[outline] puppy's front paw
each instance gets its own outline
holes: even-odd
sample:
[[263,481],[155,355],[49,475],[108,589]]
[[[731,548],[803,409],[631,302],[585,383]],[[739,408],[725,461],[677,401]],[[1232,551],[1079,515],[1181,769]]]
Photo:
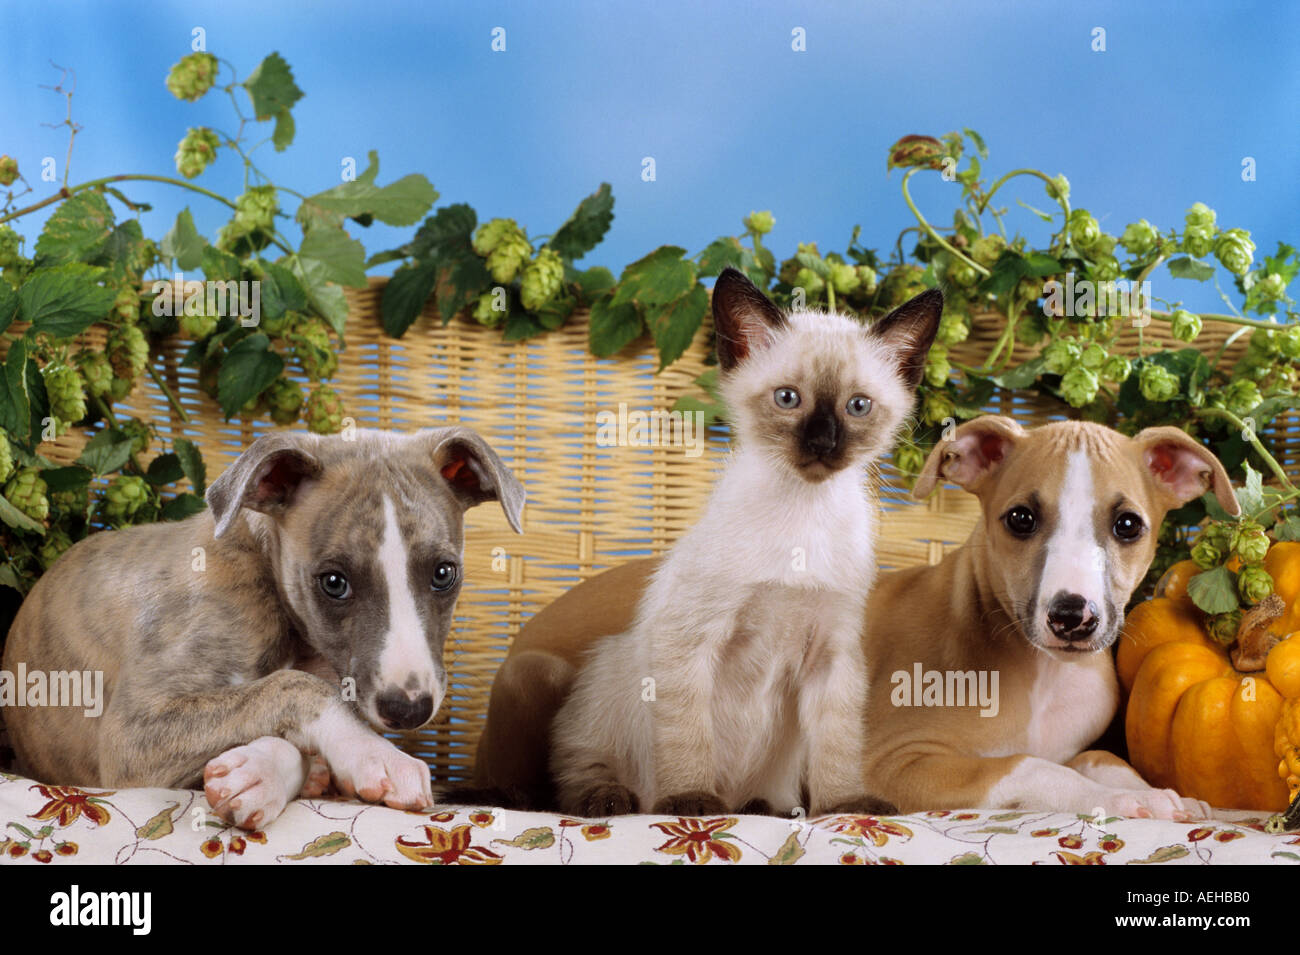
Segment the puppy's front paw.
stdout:
[[246,745],[231,749],[209,761],[204,768],[204,788],[207,799],[214,812],[225,822],[247,830],[259,829],[273,822],[297,794],[304,778],[303,756],[293,744],[279,737],[262,737]]
[[652,810],[655,814],[676,815],[686,817],[697,817],[718,815],[728,812],[727,807],[716,794],[704,791],[691,791],[663,797],[657,801]]
[[334,781],[344,796],[355,796],[367,802],[381,802],[392,808],[411,810],[427,809],[433,806],[431,780],[428,766],[420,760],[405,754],[394,745],[378,736],[373,736],[364,746],[350,752],[348,760],[331,763]]
[[587,818],[602,818],[639,812],[639,799],[633,791],[626,787],[616,783],[605,783],[591,788],[578,798],[579,814]]
[[898,813],[897,806],[887,801],[868,794],[861,794],[848,799],[839,801],[829,806],[819,807],[815,810],[814,815],[863,815],[868,816],[891,815]]
[[316,798],[327,794],[331,786],[331,774],[329,766],[324,757],[317,753],[309,755],[310,764],[307,770],[307,774],[298,796],[300,798]]
[[1188,822],[1211,818],[1212,811],[1208,804],[1199,800],[1181,797],[1174,789],[1154,789],[1115,791],[1107,795],[1102,806],[1107,815],[1118,815],[1140,818],[1149,818]]

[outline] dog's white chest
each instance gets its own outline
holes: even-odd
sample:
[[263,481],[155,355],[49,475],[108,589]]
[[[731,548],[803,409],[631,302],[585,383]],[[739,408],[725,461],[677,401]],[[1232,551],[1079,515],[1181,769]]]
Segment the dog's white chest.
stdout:
[[1115,710],[1118,692],[1113,670],[1063,661],[1044,655],[1037,658],[1037,670],[1029,699],[1030,711],[1024,752],[1055,762],[1065,763],[1096,740],[1106,728]]

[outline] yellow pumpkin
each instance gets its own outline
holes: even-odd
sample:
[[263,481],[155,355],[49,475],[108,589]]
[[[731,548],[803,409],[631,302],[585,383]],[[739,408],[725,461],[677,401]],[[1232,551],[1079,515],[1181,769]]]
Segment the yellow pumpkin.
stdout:
[[1226,649],[1205,634],[1201,614],[1186,594],[1187,581],[1197,572],[1191,562],[1175,565],[1156,588],[1161,595],[1139,605],[1128,615],[1117,655],[1118,674],[1129,697],[1125,719],[1130,761],[1150,783],[1204,800],[1217,807],[1275,811],[1285,809],[1300,784],[1300,632],[1300,579],[1300,543],[1277,543],[1271,547],[1264,563],[1287,610],[1269,626],[1274,633],[1293,634],[1271,649],[1263,672],[1243,673],[1234,669]]

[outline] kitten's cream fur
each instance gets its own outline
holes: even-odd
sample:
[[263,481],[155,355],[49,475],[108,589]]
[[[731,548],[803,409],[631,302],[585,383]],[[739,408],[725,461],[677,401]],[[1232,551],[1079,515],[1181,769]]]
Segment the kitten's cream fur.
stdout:
[[[724,369],[721,387],[739,441],[699,520],[671,549],[640,603],[631,631],[601,640],[553,724],[552,770],[561,811],[592,816],[640,810],[690,814],[737,810],[757,800],[785,815],[804,805],[811,814],[862,803],[863,723],[866,684],[859,634],[864,602],[875,576],[876,507],[866,477],[873,461],[891,448],[913,403],[914,387],[942,307],[936,292],[923,310],[910,303],[871,329],[844,315],[797,311],[783,318],[748,281],[731,272],[720,279],[713,299]],[[842,457],[833,469],[808,459],[799,441],[798,415],[812,413],[813,402],[839,410]],[[793,386],[809,407],[791,411],[776,407],[773,390]],[[857,393],[871,398],[871,411],[861,418],[844,415],[844,405]],[[736,356],[730,371],[724,350]]]

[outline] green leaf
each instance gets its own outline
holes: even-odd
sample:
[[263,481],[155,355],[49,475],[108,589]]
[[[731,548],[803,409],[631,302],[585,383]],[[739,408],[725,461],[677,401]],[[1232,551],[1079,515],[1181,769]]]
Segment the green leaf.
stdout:
[[1049,223],[1053,220],[1053,216],[1049,213],[1043,211],[1017,198],[1017,204],[1028,210],[1036,215],[1041,219]]
[[184,477],[184,471],[178,456],[174,452],[157,456],[150,462],[145,476],[148,483],[159,486],[175,483]]
[[205,491],[206,471],[205,463],[197,446],[190,440],[179,436],[172,441],[173,450],[180,462],[185,475],[191,483],[196,494],[203,495]]
[[285,150],[292,142],[296,131],[296,126],[292,116],[287,109],[277,114],[275,126],[272,136],[272,143],[277,152]]
[[793,865],[807,852],[798,840],[799,835],[798,831],[792,831],[781,846],[768,861],[768,865]]
[[92,189],[77,193],[63,202],[47,220],[36,245],[34,263],[37,268],[79,261],[89,261],[100,253],[113,229],[115,216],[102,194]]
[[426,177],[420,174],[412,174],[381,188],[368,181],[359,179],[347,182],[311,197],[306,201],[343,217],[356,217],[368,214],[392,226],[411,226],[428,212],[439,195]]
[[699,255],[699,274],[701,278],[718,276],[727,266],[743,269],[746,251],[735,236],[724,236],[713,241]]
[[144,252],[146,244],[139,221],[131,218],[115,228],[108,237],[94,264],[105,265],[116,277],[124,277],[133,271],[132,266],[138,263]]
[[966,127],[962,130],[971,140],[975,146],[980,157],[984,159],[988,159],[988,151],[983,137],[977,132],[970,128]]
[[612,303],[618,305],[634,302],[647,306],[666,305],[687,293],[696,282],[696,271],[694,263],[684,259],[685,250],[675,246],[662,246],[641,259],[627,266],[623,272]]
[[360,242],[352,238],[341,229],[317,229],[306,234],[298,252],[298,258],[319,263],[324,268],[320,275],[326,280],[347,286],[362,287],[366,285],[364,248]]
[[427,218],[409,244],[401,252],[420,258],[438,258],[464,243],[468,243],[477,225],[477,217],[473,208],[466,204],[460,203],[442,207],[434,215]]
[[28,393],[26,373],[27,355],[27,340],[20,339],[11,344],[0,382],[0,426],[20,444],[27,444],[31,435],[30,402]]
[[690,291],[680,298],[659,310],[647,309],[647,322],[660,354],[660,370],[677,360],[689,346],[709,309],[709,297],[703,286],[697,283]]
[[1248,462],[1242,462],[1246,477],[1243,487],[1236,489],[1236,497],[1239,505],[1244,515],[1251,515],[1265,508],[1262,474],[1254,469]]
[[278,299],[278,303],[284,310],[305,311],[309,306],[307,295],[300,281],[288,267],[277,263],[263,263],[264,275],[262,294],[262,309],[264,316],[267,312],[267,303],[268,291]]
[[406,265],[396,270],[384,289],[381,305],[381,318],[385,333],[394,338],[400,338],[421,313],[426,302],[433,292],[439,271],[435,262],[427,260]]
[[111,427],[106,427],[94,436],[86,445],[75,463],[89,469],[97,476],[119,471],[131,457],[131,437],[122,431]]
[[27,589],[25,582],[18,576],[11,564],[0,564],[0,586],[8,587],[25,596]]
[[87,468],[75,465],[46,469],[41,472],[42,479],[46,482],[48,490],[52,493],[78,490],[87,486],[93,476],[93,472]]
[[78,263],[71,263],[48,269],[38,270],[19,292],[22,318],[31,323],[33,332],[44,332],[55,338],[71,338],[105,316],[113,304],[116,292],[98,284],[105,270]]
[[178,214],[174,225],[164,237],[160,249],[163,256],[174,262],[176,267],[182,270],[192,270],[201,266],[203,259],[203,249],[208,243],[196,230],[190,210],[187,206]]
[[5,331],[17,315],[20,303],[18,295],[8,283],[0,280],[0,332]]
[[1018,390],[1030,388],[1041,374],[1045,372],[1045,363],[1043,357],[1035,357],[1014,368],[1010,369],[1002,374],[989,379],[999,387]]
[[1023,257],[1009,249],[1003,251],[991,269],[988,277],[984,279],[978,287],[980,291],[999,296],[1007,294],[1029,272]]
[[16,529],[43,535],[46,530],[43,524],[36,521],[20,511],[4,497],[0,495],[0,521]]
[[256,118],[260,120],[266,120],[290,109],[304,95],[294,82],[289,65],[277,52],[273,52],[258,65],[243,84],[252,101]]
[[1293,515],[1288,517],[1280,517],[1272,529],[1274,537],[1279,541],[1300,541],[1300,516]]
[[306,859],[332,855],[351,845],[351,840],[344,832],[336,831],[321,836],[304,846],[300,853],[285,856],[285,860],[300,861]]
[[602,293],[607,291],[615,285],[615,278],[610,270],[602,266],[595,266],[586,270],[574,273],[570,281],[575,286],[581,300],[589,303]]
[[183,520],[205,509],[206,504],[203,498],[189,492],[185,492],[178,495],[166,503],[161,509],[161,519],[168,521],[174,521]]
[[269,340],[266,335],[259,333],[244,338],[228,351],[218,374],[218,395],[223,415],[228,420],[248,402],[260,394],[283,372],[284,362],[280,355],[271,350]]
[[444,325],[459,311],[476,300],[480,294],[492,286],[492,279],[484,260],[474,252],[467,239],[457,250],[440,258],[439,264],[447,266],[441,274],[435,297]]
[[341,336],[345,327],[348,314],[346,296],[342,288],[329,282],[325,275],[326,267],[316,260],[294,256],[291,260],[290,269],[299,281],[312,308],[328,321],[336,332]]
[[1204,571],[1190,578],[1187,585],[1187,592],[1197,607],[1207,613],[1213,614],[1230,612],[1239,608],[1235,576],[1226,566],[1220,566],[1208,571]]
[[1167,264],[1170,274],[1174,277],[1203,281],[1213,277],[1216,268],[1211,264],[1205,263],[1187,256],[1183,256],[1169,260]]
[[514,342],[523,341],[541,334],[545,329],[536,316],[521,310],[513,310],[507,315],[504,325],[503,339],[508,342]]
[[211,245],[205,244],[201,250],[200,259],[200,267],[206,279],[210,281],[237,281],[241,279],[242,271],[240,260],[234,255]]
[[1025,274],[1034,277],[1043,277],[1061,272],[1064,268],[1063,263],[1051,256],[1040,252],[1030,252],[1024,258]]
[[644,329],[644,322],[638,309],[633,303],[613,304],[613,295],[605,294],[596,299],[591,306],[589,324],[589,348],[592,354],[598,357],[610,357],[639,337]]
[[1189,849],[1182,845],[1169,845],[1160,847],[1143,859],[1130,860],[1127,864],[1160,864],[1184,857],[1189,855]]
[[409,256],[401,249],[392,249],[373,254],[366,262],[366,269],[369,270],[379,265],[394,261],[400,261],[405,259]]
[[602,183],[597,190],[582,200],[572,215],[555,233],[547,245],[567,261],[580,259],[602,241],[612,222],[614,201],[609,183]]

